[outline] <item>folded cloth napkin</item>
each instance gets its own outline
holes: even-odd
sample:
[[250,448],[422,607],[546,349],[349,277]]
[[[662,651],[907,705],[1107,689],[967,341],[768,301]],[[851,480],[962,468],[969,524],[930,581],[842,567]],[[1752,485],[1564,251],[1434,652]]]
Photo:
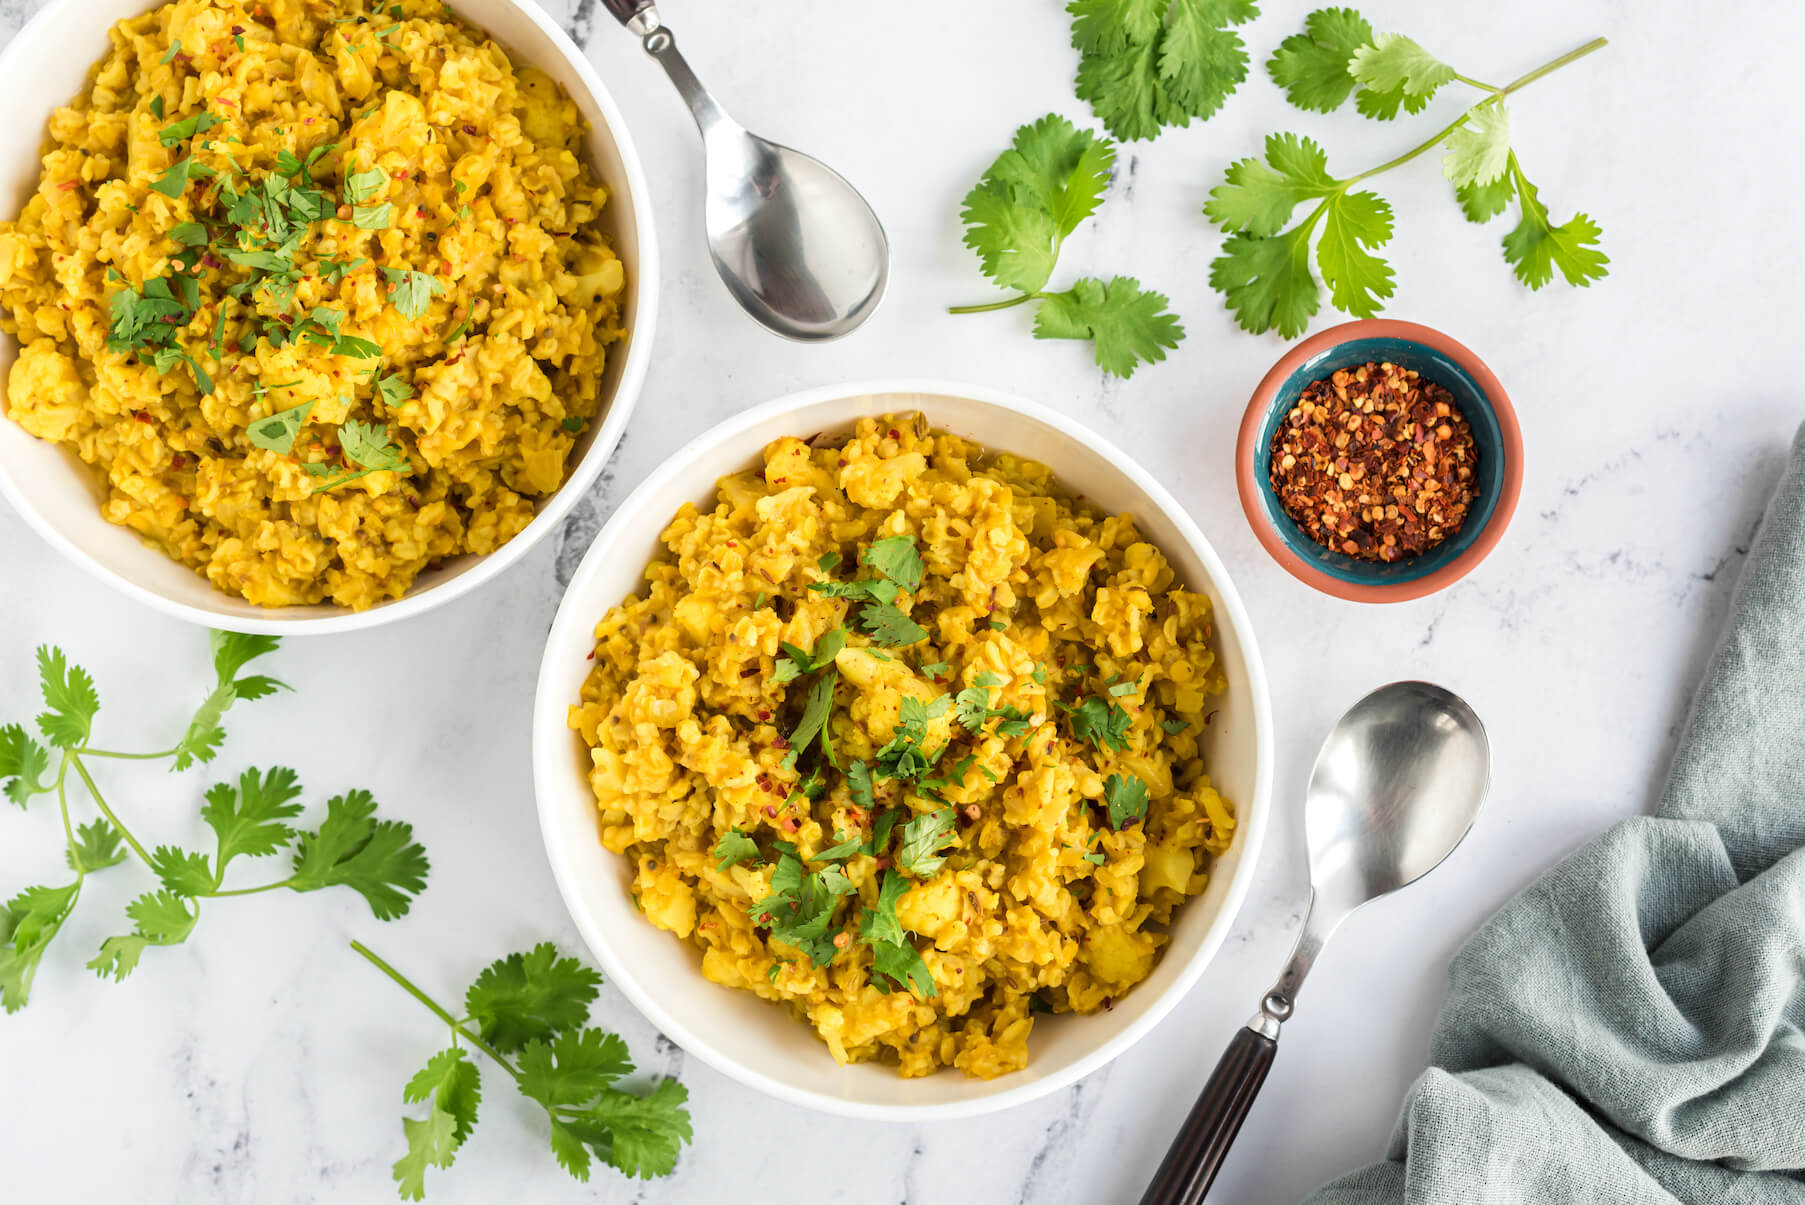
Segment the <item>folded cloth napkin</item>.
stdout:
[[1391,1140],[1387,1160],[1320,1188],[1308,1205],[1516,1205],[1805,1203],[1805,713],[1805,432],[1803,427],[1736,589],[1730,623],[1701,683],[1656,814],[1621,822],[1549,872],[1485,924],[1456,957],[1432,1046],[1432,1066],[1411,1088]]

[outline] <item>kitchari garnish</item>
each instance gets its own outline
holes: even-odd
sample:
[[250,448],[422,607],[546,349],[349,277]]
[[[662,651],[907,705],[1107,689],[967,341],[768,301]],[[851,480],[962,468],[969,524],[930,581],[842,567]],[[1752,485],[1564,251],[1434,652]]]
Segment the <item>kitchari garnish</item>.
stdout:
[[1478,450],[1470,425],[1447,389],[1393,363],[1367,363],[1310,383],[1273,434],[1269,479],[1285,511],[1317,544],[1358,559],[1394,562],[1427,552],[1459,532],[1478,496]]
[[1214,659],[1210,599],[1186,588],[1128,515],[1110,515],[1065,493],[1046,467],[933,430],[918,415],[862,419],[849,439],[773,442],[758,468],[724,477],[707,511],[685,506],[666,529],[645,590],[601,617],[592,670],[569,720],[590,748],[603,843],[632,863],[634,899],[648,920],[700,948],[704,976],[782,1004],[813,1027],[838,1061],[884,1060],[909,1077],[951,1066],[987,1078],[1022,1068],[1035,1012],[1094,1013],[1150,974],[1175,908],[1203,889],[1213,858],[1231,843],[1234,815],[1207,778],[1201,739],[1224,681]]
[[596,225],[608,193],[580,159],[581,119],[557,85],[431,0],[323,0],[303,6],[231,0],[181,0],[116,24],[94,85],[51,116],[40,185],[15,221],[0,224],[0,325],[22,344],[6,388],[8,417],[39,437],[67,445],[98,471],[106,490],[102,513],[202,573],[219,588],[267,607],[324,602],[360,609],[403,594],[422,570],[458,555],[489,553],[520,532],[563,481],[574,443],[597,412],[607,345],[621,337],[622,267]]

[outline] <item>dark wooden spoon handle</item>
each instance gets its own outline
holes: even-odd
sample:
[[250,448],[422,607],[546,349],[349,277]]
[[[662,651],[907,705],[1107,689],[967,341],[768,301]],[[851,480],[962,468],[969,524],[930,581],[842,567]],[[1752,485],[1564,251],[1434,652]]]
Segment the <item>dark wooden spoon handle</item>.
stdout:
[[1276,1040],[1243,1026],[1230,1043],[1173,1142],[1165,1158],[1141,1200],[1140,1205],[1197,1205],[1202,1202],[1267,1076],[1276,1054]]

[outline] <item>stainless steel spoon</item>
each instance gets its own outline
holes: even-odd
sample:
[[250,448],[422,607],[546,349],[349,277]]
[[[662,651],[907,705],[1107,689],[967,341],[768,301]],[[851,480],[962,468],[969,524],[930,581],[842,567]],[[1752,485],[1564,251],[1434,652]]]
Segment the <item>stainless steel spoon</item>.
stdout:
[[888,281],[889,250],[884,229],[868,202],[841,176],[816,159],[752,135],[730,118],[697,80],[650,0],[602,0],[607,9],[641,39],[644,49],[659,62],[691,109],[705,144],[705,223],[712,258],[729,291],[752,317],[781,336],[801,341],[829,341],[857,329],[878,306]]
[[1305,800],[1305,827],[1309,852],[1311,895],[1308,913],[1287,966],[1262,1002],[1260,1012],[1233,1038],[1141,1200],[1141,1205],[1195,1205],[1204,1198],[1272,1065],[1281,1024],[1292,1015],[1297,993],[1321,949],[1347,916],[1364,904],[1414,882],[1440,864],[1468,833],[1489,785],[1489,745],[1481,722],[1464,701],[1441,687],[1421,682],[1399,682],[1380,688],[1356,703],[1333,728],[1316,759]]

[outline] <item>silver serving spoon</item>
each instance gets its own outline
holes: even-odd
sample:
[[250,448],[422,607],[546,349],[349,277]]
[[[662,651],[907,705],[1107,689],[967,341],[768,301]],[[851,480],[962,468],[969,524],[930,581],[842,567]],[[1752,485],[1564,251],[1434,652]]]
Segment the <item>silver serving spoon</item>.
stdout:
[[1420,682],[1399,682],[1380,688],[1353,705],[1329,734],[1315,762],[1305,801],[1305,823],[1310,865],[1311,901],[1288,965],[1262,1002],[1260,1011],[1231,1041],[1141,1201],[1141,1205],[1195,1205],[1204,1198],[1272,1065],[1281,1024],[1291,1016],[1298,990],[1322,948],[1344,919],[1363,904],[1414,882],[1440,864],[1465,837],[1486,795],[1489,781],[1489,745],[1481,722],[1463,700],[1440,687]]
[[660,63],[692,111],[704,142],[706,187],[705,222],[712,258],[729,291],[752,317],[781,336],[801,341],[827,341],[856,330],[877,307],[887,284],[889,253],[884,229],[870,205],[845,179],[818,160],[752,135],[730,118],[695,77],[650,0],[602,0],[608,10],[641,39],[644,49]]

